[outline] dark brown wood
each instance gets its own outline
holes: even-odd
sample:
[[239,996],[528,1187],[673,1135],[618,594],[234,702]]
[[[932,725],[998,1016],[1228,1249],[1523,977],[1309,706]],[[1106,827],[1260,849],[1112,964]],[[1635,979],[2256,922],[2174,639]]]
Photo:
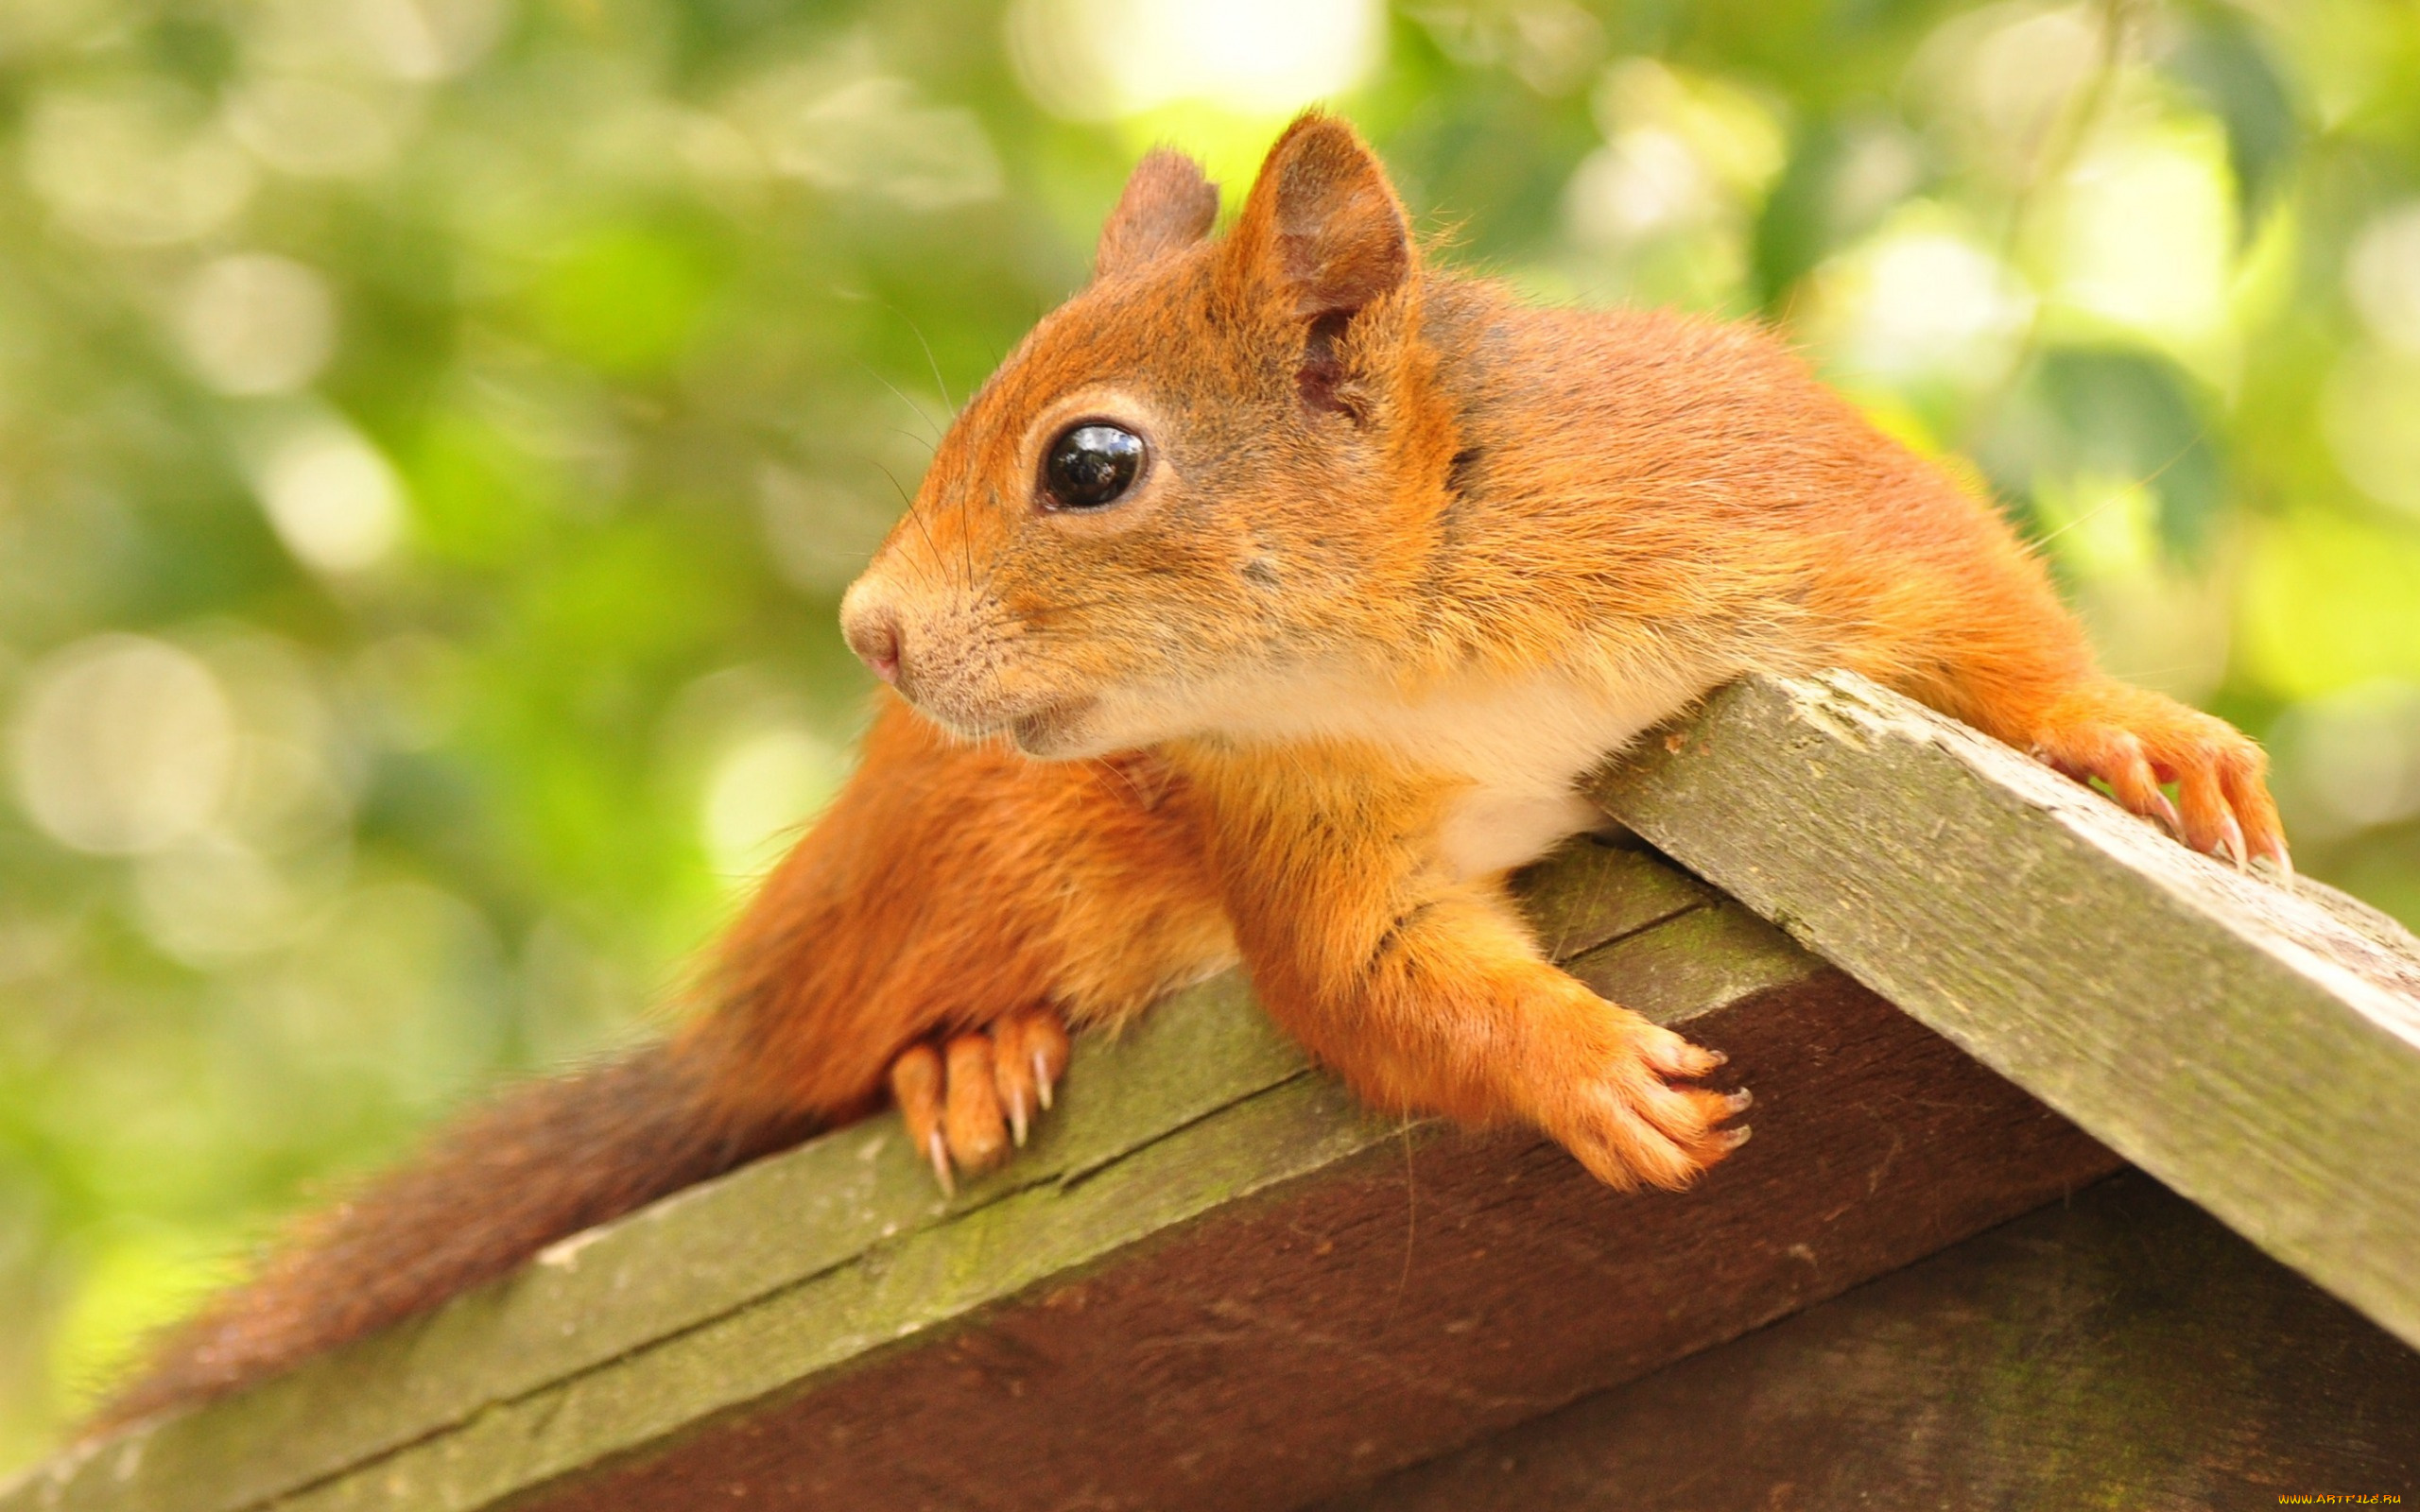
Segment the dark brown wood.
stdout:
[[1779,1323],[1335,1502],[1327,1512],[1734,1512],[1738,1509],[1839,1512],[1879,1507],[1976,1512],[2110,1507],[2135,1512],[2217,1512],[2279,1506],[2281,1495],[2320,1492],[2420,1499],[2420,1356],[2141,1174],[2133,1171]]
[[[1623,1197],[1598,1187],[1561,1153],[1528,1137],[1455,1138],[1422,1129],[1244,1205],[1172,1229],[1091,1273],[1050,1280],[950,1332],[874,1354],[845,1378],[753,1403],[664,1447],[514,1504],[555,1511],[718,1506],[888,1509],[1289,1507],[1703,1349],[2065,1193],[2110,1170],[2114,1158],[2054,1115],[1839,973],[1822,970],[1689,1022],[1757,1087],[1756,1141],[1692,1194]],[[1728,933],[1763,928],[1729,910],[1703,909],[1694,945],[1665,925],[1661,955],[1576,962],[1582,975],[1629,977],[1636,999],[1667,990]]]
[[1058,1107],[1016,1160],[942,1200],[890,1116],[838,1132],[557,1246],[517,1276],[251,1391],[64,1455],[0,1490],[1,1512],[487,1512],[497,1507],[1277,1507],[1367,1482],[1752,1329],[2053,1198],[2114,1167],[2115,1156],[1750,913],[1641,849],[1579,844],[1523,881],[1532,916],[1567,967],[1612,997],[1733,1053],[1729,1075],[1755,1088],[1757,1139],[1693,1194],[1625,1196],[1601,1189],[1558,1150],[1514,1132],[1469,1138],[1358,1110],[1270,1027],[1232,975],[1178,994],[1116,1040],[1080,1043]]

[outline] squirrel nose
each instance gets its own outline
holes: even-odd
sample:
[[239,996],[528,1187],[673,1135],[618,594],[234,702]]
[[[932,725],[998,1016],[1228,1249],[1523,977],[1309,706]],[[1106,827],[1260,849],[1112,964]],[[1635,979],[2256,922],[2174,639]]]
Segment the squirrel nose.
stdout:
[[897,682],[901,652],[902,639],[895,614],[886,607],[874,607],[852,615],[844,627],[844,637],[853,651],[885,682]]

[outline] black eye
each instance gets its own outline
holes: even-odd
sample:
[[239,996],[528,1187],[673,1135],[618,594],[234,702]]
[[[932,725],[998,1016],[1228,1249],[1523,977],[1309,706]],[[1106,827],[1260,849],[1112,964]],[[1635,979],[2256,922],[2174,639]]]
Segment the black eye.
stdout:
[[1043,467],[1045,490],[1053,504],[1066,509],[1092,509],[1106,507],[1125,494],[1143,472],[1145,445],[1139,436],[1112,424],[1093,421],[1070,428],[1050,444]]

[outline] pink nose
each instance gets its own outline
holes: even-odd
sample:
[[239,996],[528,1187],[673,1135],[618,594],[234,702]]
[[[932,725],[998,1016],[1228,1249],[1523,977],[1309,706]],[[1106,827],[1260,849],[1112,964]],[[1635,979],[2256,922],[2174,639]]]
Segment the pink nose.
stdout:
[[896,682],[901,652],[901,637],[896,621],[889,610],[874,610],[852,618],[844,635],[853,651],[885,682]]

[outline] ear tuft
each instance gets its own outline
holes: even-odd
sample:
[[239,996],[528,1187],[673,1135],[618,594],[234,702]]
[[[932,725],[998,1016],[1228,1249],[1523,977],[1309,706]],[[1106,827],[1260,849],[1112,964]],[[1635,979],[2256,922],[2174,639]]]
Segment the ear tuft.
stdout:
[[1407,217],[1377,157],[1353,128],[1339,118],[1314,111],[1298,117],[1270,150],[1249,198],[1235,238],[1238,254],[1292,298],[1296,316],[1310,320],[1337,315],[1349,315],[1401,285],[1410,271],[1412,258]]
[[1101,232],[1097,250],[1095,275],[1098,280],[1129,271],[1165,254],[1201,240],[1215,222],[1219,208],[1218,190],[1192,158],[1166,147],[1153,149],[1138,163]]

